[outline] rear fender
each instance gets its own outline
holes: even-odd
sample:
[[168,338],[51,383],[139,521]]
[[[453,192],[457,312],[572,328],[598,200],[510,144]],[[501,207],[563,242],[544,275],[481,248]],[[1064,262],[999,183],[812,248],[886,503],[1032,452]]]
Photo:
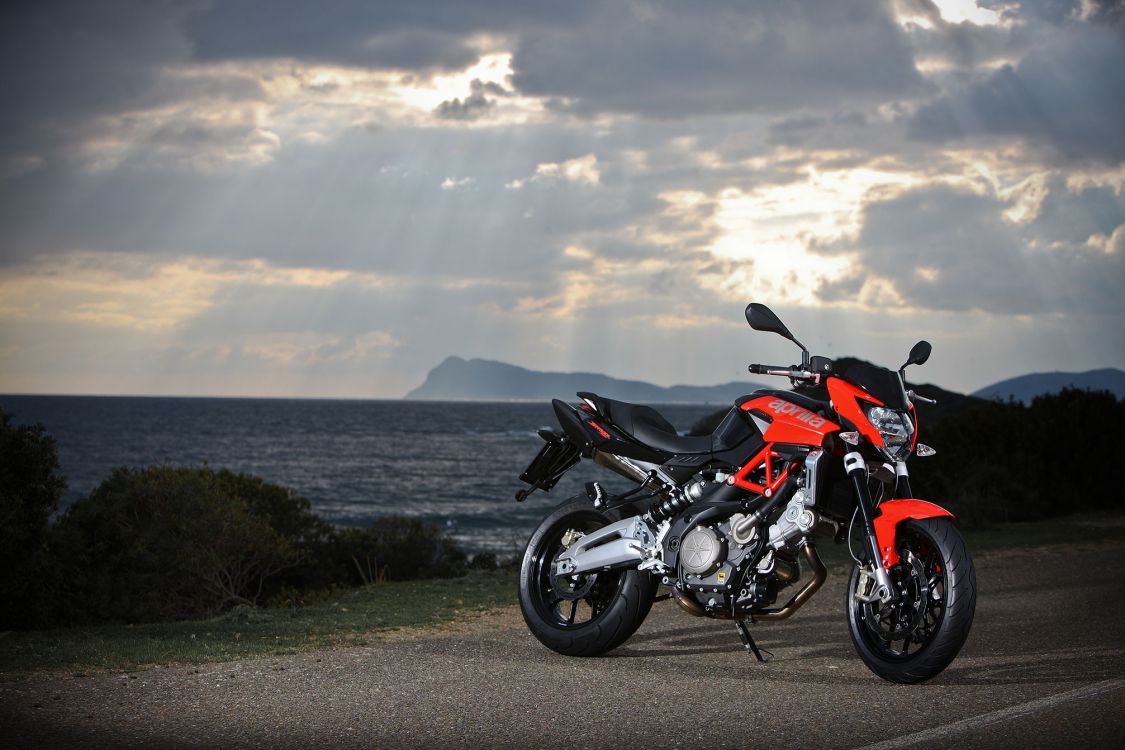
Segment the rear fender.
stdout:
[[895,499],[880,503],[878,507],[879,514],[873,521],[877,541],[882,557],[883,567],[888,570],[900,561],[896,545],[897,527],[906,520],[939,517],[954,517],[951,512],[931,502],[915,499]]

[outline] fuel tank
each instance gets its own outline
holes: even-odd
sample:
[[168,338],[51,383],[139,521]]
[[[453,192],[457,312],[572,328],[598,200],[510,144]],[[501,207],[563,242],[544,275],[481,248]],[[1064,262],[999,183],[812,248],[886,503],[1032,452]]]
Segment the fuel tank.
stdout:
[[817,446],[821,446],[826,436],[842,428],[826,416],[827,406],[805,396],[782,391],[758,391],[738,403],[739,407],[757,421],[768,423],[763,435],[766,442]]

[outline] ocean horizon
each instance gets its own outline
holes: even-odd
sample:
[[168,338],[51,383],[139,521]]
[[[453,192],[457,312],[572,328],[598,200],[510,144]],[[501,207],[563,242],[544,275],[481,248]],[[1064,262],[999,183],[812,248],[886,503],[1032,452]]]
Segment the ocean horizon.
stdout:
[[[598,480],[610,487],[628,486],[611,473],[586,461],[575,469],[550,493],[537,492],[522,504],[512,498],[523,485],[517,477],[542,445],[537,429],[558,427],[549,401],[423,401],[398,399],[0,394],[0,403],[17,424],[42,423],[58,443],[60,472],[69,485],[60,509],[87,495],[117,467],[141,468],[154,465],[224,469],[256,475],[308,498],[314,510],[326,520],[344,526],[365,526],[384,514],[406,515],[440,527],[471,553],[486,550],[508,555],[520,551],[531,531],[552,506],[581,491],[584,482]],[[681,432],[722,405],[713,404],[661,404],[657,406]]]

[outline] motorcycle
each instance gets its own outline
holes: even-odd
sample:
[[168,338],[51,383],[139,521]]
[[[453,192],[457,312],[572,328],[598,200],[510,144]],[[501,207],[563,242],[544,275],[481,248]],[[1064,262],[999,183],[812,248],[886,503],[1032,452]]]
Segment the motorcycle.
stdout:
[[[976,593],[974,564],[948,510],[913,497],[906,460],[910,455],[929,456],[936,451],[919,442],[914,402],[935,403],[906,388],[905,367],[926,363],[932,345],[919,340],[898,372],[860,362],[839,373],[830,358],[811,355],[768,307],[752,302],[745,310],[751,328],[784,336],[802,349],[801,365],[749,365],[749,373],[786,377],[793,386],[826,384],[828,402],[796,391],[763,389],[739,399],[710,435],[682,436],[654,409],[579,391],[577,409],[556,398],[552,403],[562,431],[540,430],[544,445],[519,478],[531,488],[516,491],[517,502],[537,490],[548,491],[584,457],[632,481],[631,490],[611,496],[598,481],[586,484],[586,493],[563,502],[540,523],[527,544],[520,571],[519,601],[528,628],[543,645],[563,655],[596,656],[620,646],[638,629],[656,599],[670,597],[692,616],[733,620],[745,649],[764,662],[749,625],[785,619],[797,612],[822,585],[828,573],[817,552],[816,537],[827,531],[839,545],[846,543],[854,563],[845,592],[849,634],[860,657],[875,674],[894,683],[918,683],[934,677],[953,661],[966,640],[974,617]],[[780,594],[804,581],[781,606],[775,606]],[[661,584],[671,593],[656,596]]]

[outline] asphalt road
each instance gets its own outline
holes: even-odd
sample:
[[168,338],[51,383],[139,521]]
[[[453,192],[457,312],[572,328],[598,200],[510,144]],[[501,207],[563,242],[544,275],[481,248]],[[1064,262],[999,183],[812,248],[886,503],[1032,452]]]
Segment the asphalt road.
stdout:
[[374,646],[212,665],[157,668],[138,673],[20,677],[0,680],[0,747],[166,746],[171,747],[448,747],[623,748],[792,746],[820,747],[1122,747],[1125,743],[1125,591],[1121,562],[1125,548],[1121,545],[1000,553],[977,560],[979,598],[975,624],[965,649],[951,667],[930,683],[913,687],[888,684],[871,674],[854,653],[843,618],[843,576],[836,575],[791,621],[756,626],[757,641],[775,654],[771,662],[760,666],[744,653],[731,624],[692,618],[670,602],[659,603],[633,640],[607,657],[575,660],[550,653],[528,634],[517,614],[509,612],[452,632],[393,637]]

